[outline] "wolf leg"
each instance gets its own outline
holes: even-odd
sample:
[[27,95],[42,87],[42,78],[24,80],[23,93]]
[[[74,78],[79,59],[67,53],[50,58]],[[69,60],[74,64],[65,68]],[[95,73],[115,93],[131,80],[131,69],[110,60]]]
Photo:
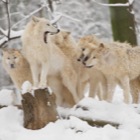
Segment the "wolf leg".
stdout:
[[31,69],[33,80],[33,85],[36,89],[38,87],[39,81],[40,68],[39,67],[37,64],[33,64],[31,65]]
[[114,77],[110,76],[108,76],[107,79],[107,92],[106,99],[108,102],[112,102],[113,97],[115,90],[116,85],[117,85]]
[[126,103],[130,103],[131,94],[130,93],[130,83],[129,85],[130,80],[128,76],[124,76],[120,81],[121,83],[122,89],[123,87],[124,101]]
[[73,70],[69,68],[68,69],[64,69],[63,72],[61,72],[62,79],[63,83],[68,89],[72,94],[76,103],[81,99],[78,97],[77,90],[77,76],[74,70]]
[[47,66],[44,64],[43,63],[40,77],[40,81],[39,86],[41,88],[46,88],[47,87],[48,73],[48,66]]

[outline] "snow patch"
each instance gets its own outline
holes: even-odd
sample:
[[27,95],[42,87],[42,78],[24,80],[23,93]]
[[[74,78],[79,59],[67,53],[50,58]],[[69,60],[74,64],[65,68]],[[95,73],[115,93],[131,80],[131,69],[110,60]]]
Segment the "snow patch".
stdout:
[[0,105],[10,105],[14,104],[14,103],[16,96],[16,95],[12,90],[2,89],[0,92]]
[[[62,118],[53,123],[50,123],[43,128],[38,130],[33,130],[25,129],[23,126],[23,112],[15,107],[11,106],[0,109],[0,140],[32,140],[30,139],[37,140],[72,140],[70,139],[79,140],[93,140],[129,140],[139,140],[140,138],[140,105],[136,105],[130,104],[130,105],[118,102],[113,103],[109,103],[105,101],[99,101],[92,98],[90,98],[86,97],[78,103],[79,108],[74,107],[70,109],[71,108],[58,108],[59,114],[61,115],[65,113],[65,114],[70,115],[68,119],[62,119]],[[108,124],[103,127],[90,126],[88,123],[78,118],[78,116],[84,116],[92,119],[93,120],[99,119],[104,120],[114,121],[121,124],[118,129]],[[79,106],[87,108],[87,110],[81,110],[83,109]],[[118,86],[117,92],[121,92],[121,88],[120,91]],[[6,89],[3,93],[3,95],[7,93]],[[119,95],[115,97],[117,98],[117,97],[122,94],[117,93]],[[6,98],[2,99],[6,101]]]

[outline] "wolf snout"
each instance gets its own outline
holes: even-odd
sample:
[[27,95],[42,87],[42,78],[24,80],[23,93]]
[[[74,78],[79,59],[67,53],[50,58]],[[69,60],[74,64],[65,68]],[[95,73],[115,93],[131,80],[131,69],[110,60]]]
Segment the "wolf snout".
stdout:
[[14,64],[10,64],[10,67],[13,68],[15,67]]
[[57,33],[61,32],[60,31],[60,29],[57,29]]

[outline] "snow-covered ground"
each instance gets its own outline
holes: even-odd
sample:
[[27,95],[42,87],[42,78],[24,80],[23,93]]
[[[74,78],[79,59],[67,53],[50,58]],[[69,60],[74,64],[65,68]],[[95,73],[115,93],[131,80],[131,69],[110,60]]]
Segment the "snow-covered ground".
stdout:
[[[140,140],[140,105],[135,105],[133,104],[127,105],[123,103],[122,90],[118,87],[116,90],[114,98],[113,103],[108,103],[105,101],[99,101],[96,99],[86,97],[78,103],[78,106],[84,106],[89,110],[83,110],[80,108],[65,109],[59,107],[58,110],[60,114],[70,115],[71,116],[69,120],[65,119],[59,119],[54,123],[50,123],[43,128],[39,130],[28,130],[23,127],[23,112],[15,107],[11,105],[7,107],[0,109],[0,140],[67,140],[122,140]],[[89,125],[85,122],[72,115],[78,116],[82,116],[87,117],[93,120],[99,119],[101,120],[105,120],[113,122],[120,124],[118,128],[116,128],[108,124],[103,127],[94,127]],[[1,97],[0,104],[8,104],[12,103],[12,95],[13,93],[7,90],[2,90],[0,93],[0,99]]]

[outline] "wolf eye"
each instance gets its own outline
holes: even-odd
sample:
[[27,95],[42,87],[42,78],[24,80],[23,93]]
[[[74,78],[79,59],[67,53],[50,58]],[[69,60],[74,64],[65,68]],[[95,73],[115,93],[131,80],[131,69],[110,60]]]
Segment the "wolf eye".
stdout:
[[6,59],[11,59],[9,57]]
[[17,57],[14,57],[15,60]]
[[47,24],[47,26],[50,26],[50,24]]
[[86,48],[82,48],[82,51],[86,50],[84,49]]
[[97,58],[95,57],[94,55],[93,59]]

